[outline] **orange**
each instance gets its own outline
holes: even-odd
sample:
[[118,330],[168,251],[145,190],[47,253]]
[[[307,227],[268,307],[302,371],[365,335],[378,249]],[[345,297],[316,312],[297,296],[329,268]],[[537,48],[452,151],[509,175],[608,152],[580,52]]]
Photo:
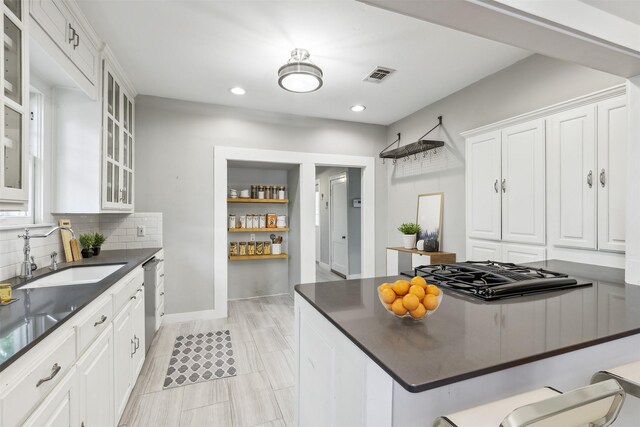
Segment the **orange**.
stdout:
[[440,290],[439,289],[436,285],[430,284],[426,286],[426,293],[429,294],[436,296],[437,296],[440,294]]
[[426,294],[425,289],[418,285],[412,285],[409,290],[409,293],[417,296],[419,300],[422,300]]
[[390,304],[394,302],[396,298],[396,295],[393,290],[389,288],[386,288],[381,291],[380,296],[382,301],[387,304]]
[[419,319],[423,318],[426,314],[427,313],[426,309],[423,304],[418,304],[417,308],[411,311],[410,310],[410,314],[414,319]]
[[411,278],[410,284],[413,285],[417,285],[423,288],[426,288],[427,286],[426,280],[422,277],[421,276],[417,276],[412,279]]
[[392,285],[389,283],[383,283],[378,287],[378,291],[381,292],[385,289],[392,289]]
[[407,313],[407,309],[404,306],[401,298],[397,298],[393,303],[392,306],[392,310],[395,314],[399,316],[403,316]]
[[416,295],[411,293],[408,293],[403,297],[402,302],[403,306],[409,311],[415,310],[418,306],[420,303],[420,301]]
[[388,311],[392,311],[392,304],[385,304],[385,308],[386,307]]
[[410,284],[408,281],[404,280],[400,279],[402,280],[397,280],[393,285],[393,289],[396,294],[400,296],[404,296],[409,290]]
[[427,294],[423,300],[423,304],[427,310],[431,311],[436,309],[438,305],[438,299],[436,296],[431,294]]

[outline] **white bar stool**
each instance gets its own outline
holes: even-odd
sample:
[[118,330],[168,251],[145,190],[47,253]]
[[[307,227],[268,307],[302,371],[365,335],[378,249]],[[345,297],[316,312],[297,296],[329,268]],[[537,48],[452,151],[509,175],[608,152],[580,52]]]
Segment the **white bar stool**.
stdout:
[[594,374],[591,380],[591,384],[610,379],[615,379],[627,393],[640,399],[640,361],[637,361],[610,369],[598,372]]
[[563,393],[549,387],[535,390],[437,418],[432,426],[437,427],[522,427],[526,426],[545,427],[576,427],[591,423],[591,425],[600,427],[609,426],[617,417],[625,397],[625,392],[615,380],[610,379],[605,381]]

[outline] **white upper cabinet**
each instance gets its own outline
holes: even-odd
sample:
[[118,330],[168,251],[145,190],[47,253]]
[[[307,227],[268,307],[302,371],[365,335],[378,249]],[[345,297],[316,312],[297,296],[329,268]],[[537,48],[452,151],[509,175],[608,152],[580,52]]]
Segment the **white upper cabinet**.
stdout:
[[468,237],[495,240],[501,240],[501,196],[500,192],[501,178],[501,147],[500,132],[493,132],[468,139],[466,146],[466,177],[467,227]]
[[[90,97],[95,98],[97,94],[96,89],[99,85],[99,52],[96,38],[81,12],[73,2],[58,0],[32,0],[30,7],[31,14],[42,30],[55,44],[67,59],[56,57],[58,62],[85,91]],[[49,48],[47,53],[57,56],[58,52]],[[42,38],[38,38],[38,42],[43,42]]]
[[502,179],[501,183],[502,199],[502,240],[511,242],[541,244],[545,244],[545,135],[544,120],[537,120],[505,128],[501,133],[502,145]]
[[547,165],[550,222],[549,227],[550,242],[555,246],[590,249],[596,249],[596,200],[597,188],[596,155],[596,131],[595,127],[596,105],[588,105],[553,115],[547,120],[548,132],[548,161]]
[[626,95],[606,100],[598,103],[598,176],[597,180],[598,194],[598,246],[599,250],[625,252],[625,224],[627,169],[627,120]]
[[2,55],[2,75],[1,84],[3,89],[0,94],[2,111],[0,115],[0,126],[3,130],[0,159],[0,203],[2,210],[16,210],[23,209],[28,200],[29,178],[28,162],[29,154],[29,145],[27,141],[28,129],[29,69],[27,49],[28,41],[27,23],[24,18],[24,3],[18,0],[6,3],[2,15],[2,23],[4,42],[4,49]]

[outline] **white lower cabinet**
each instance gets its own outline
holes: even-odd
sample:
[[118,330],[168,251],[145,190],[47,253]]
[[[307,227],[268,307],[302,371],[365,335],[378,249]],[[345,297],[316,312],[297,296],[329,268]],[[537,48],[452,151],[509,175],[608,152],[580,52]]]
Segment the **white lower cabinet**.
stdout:
[[107,328],[97,340],[78,361],[77,365],[80,399],[80,422],[83,427],[114,426],[113,394],[114,382],[113,355],[113,328],[110,323]]
[[80,424],[79,419],[79,393],[76,368],[73,367],[47,397],[31,416],[27,420],[22,427],[76,427]]
[[502,244],[502,261],[505,262],[518,264],[531,262],[542,261],[546,259],[546,248],[538,246],[529,245]]
[[[111,291],[100,296],[70,320],[2,372],[0,376],[0,427],[28,426],[111,427],[117,425],[145,360],[145,315],[143,269],[139,267],[112,286]],[[118,313],[112,318],[112,310]]]
[[469,239],[467,242],[467,260],[472,261],[484,261],[488,260],[497,261],[502,261],[502,246],[500,242],[491,241],[473,240]]

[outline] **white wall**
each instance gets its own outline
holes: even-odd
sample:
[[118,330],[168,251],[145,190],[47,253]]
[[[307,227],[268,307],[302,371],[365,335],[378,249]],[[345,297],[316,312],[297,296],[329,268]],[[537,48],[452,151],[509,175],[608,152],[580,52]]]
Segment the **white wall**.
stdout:
[[390,246],[400,245],[401,237],[396,227],[402,222],[415,221],[417,194],[444,192],[443,239],[442,250],[456,252],[459,260],[465,260],[465,214],[464,141],[459,133],[484,125],[618,84],[624,82],[621,78],[588,68],[538,55],[534,55],[452,94],[389,126],[387,130],[387,139],[392,142],[401,131],[403,144],[414,141],[437,123],[437,116],[444,115],[443,128],[430,135],[451,145],[452,149],[440,152],[434,159],[420,162],[400,162],[395,167],[387,161],[388,190],[387,231]]
[[[136,209],[163,213],[164,224],[165,270],[167,282],[177,284],[167,288],[166,313],[178,313],[214,309],[213,259],[213,149],[216,145],[305,152],[375,156],[385,144],[385,128],[380,126],[302,117],[144,96],[138,96],[136,100]],[[383,169],[376,167],[376,229],[384,231],[386,210],[385,205],[386,179]],[[386,237],[384,233],[379,237],[381,244],[376,244],[376,269],[384,273],[384,248]]]

